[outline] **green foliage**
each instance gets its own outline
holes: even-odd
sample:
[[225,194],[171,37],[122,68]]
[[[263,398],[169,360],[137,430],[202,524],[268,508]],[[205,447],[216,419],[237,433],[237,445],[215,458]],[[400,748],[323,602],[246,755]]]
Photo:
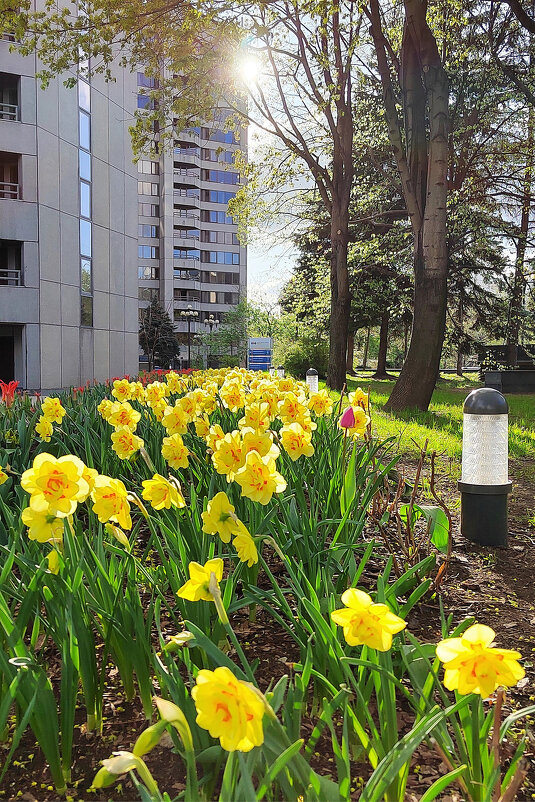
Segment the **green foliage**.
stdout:
[[320,377],[324,378],[326,374],[328,363],[328,343],[325,338],[317,338],[311,335],[303,335],[288,345],[281,359],[281,363],[284,367],[286,372],[298,379],[303,380],[309,367],[313,367],[317,370]]
[[140,321],[139,338],[141,347],[147,357],[149,371],[156,367],[167,368],[179,351],[179,343],[169,314],[161,305],[155,297],[151,303],[142,313]]

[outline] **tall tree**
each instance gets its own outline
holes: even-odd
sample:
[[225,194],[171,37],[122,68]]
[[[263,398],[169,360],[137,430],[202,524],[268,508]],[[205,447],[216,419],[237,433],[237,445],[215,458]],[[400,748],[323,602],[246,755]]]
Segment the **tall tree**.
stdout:
[[140,345],[147,358],[149,371],[157,365],[164,368],[168,367],[179,352],[179,342],[170,317],[168,313],[155,297],[151,303],[141,314],[139,334]]
[[[384,106],[389,135],[413,232],[414,296],[413,326],[409,350],[401,372],[386,405],[388,409],[398,410],[411,406],[427,410],[436,383],[445,329],[447,288],[447,183],[449,116],[449,89],[448,80],[433,33],[427,21],[427,3],[420,0],[404,0],[404,19],[399,61],[385,36],[379,0],[370,0],[369,17],[379,73],[383,89]],[[403,126],[398,114],[397,95],[392,80],[393,71],[398,75],[403,109]]]

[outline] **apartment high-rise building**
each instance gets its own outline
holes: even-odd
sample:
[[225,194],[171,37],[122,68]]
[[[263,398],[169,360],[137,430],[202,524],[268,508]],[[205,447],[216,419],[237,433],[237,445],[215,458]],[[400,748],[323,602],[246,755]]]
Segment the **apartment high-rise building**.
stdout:
[[116,82],[107,84],[99,76],[89,79],[85,64],[81,64],[77,89],[65,89],[61,75],[43,92],[35,78],[38,65],[35,57],[10,52],[10,36],[0,41],[0,379],[17,379],[23,388],[46,391],[136,371],[138,363],[137,170],[133,163],[128,127],[132,119],[132,104],[137,92],[135,75],[120,71]]
[[199,314],[192,316],[191,335],[206,328],[204,319],[224,321],[225,313],[244,295],[246,283],[246,250],[237,243],[237,227],[227,213],[227,201],[235,194],[239,178],[232,164],[234,150],[246,147],[245,132],[240,143],[224,130],[225,110],[219,110],[213,125],[188,131],[176,139],[173,152],[164,152],[158,160],[133,161],[129,130],[136,109],[148,101],[144,93],[151,80],[119,68],[113,84],[88,74],[87,65],[80,63],[76,89],[65,89],[61,75],[43,92],[36,79],[37,59],[10,52],[10,36],[0,41],[0,380],[17,379],[23,389],[48,391],[139,371],[139,311],[156,295],[171,315],[183,344],[181,365],[187,364],[187,325],[181,313],[189,307]]
[[[228,111],[221,108],[216,110],[212,123],[183,132],[175,138],[173,152],[165,151],[158,160],[141,159],[138,163],[139,235],[138,252],[140,313],[156,296],[170,315],[182,344],[180,366],[188,365],[188,337],[193,343],[196,333],[209,331],[209,320],[224,323],[225,316],[246,294],[247,272],[247,249],[239,244],[236,224],[228,212],[228,201],[235,196],[241,178],[233,165],[235,150],[247,150],[247,131],[241,128],[238,140],[237,134],[225,130]],[[152,80],[138,72],[139,104],[143,105],[147,99],[145,92]],[[207,354],[194,347],[190,352],[197,357],[207,361]],[[189,326],[185,314],[188,310],[190,319]]]

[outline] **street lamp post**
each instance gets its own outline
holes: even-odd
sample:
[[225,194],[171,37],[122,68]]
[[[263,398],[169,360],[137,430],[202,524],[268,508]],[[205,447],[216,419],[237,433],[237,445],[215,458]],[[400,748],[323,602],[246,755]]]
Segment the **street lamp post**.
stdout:
[[187,321],[188,329],[188,368],[191,368],[191,326],[192,320],[197,318],[199,314],[197,310],[194,310],[189,304],[187,309],[180,312],[181,317]]
[[[212,334],[212,330],[218,326],[220,322],[217,318],[215,318],[213,314],[210,314],[209,317],[204,319],[204,325],[209,327],[210,335]],[[211,344],[209,341],[208,348],[207,367],[210,367],[208,363],[209,363],[209,359],[211,355]]]

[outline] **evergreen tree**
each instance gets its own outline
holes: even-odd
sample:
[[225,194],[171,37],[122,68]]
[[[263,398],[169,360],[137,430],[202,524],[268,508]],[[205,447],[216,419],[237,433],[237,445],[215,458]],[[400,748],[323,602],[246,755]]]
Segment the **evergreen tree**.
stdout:
[[161,367],[168,367],[171,362],[179,353],[179,343],[169,314],[161,305],[158,299],[154,298],[151,303],[142,313],[140,323],[139,335],[140,345],[147,357],[149,372],[157,365]]

